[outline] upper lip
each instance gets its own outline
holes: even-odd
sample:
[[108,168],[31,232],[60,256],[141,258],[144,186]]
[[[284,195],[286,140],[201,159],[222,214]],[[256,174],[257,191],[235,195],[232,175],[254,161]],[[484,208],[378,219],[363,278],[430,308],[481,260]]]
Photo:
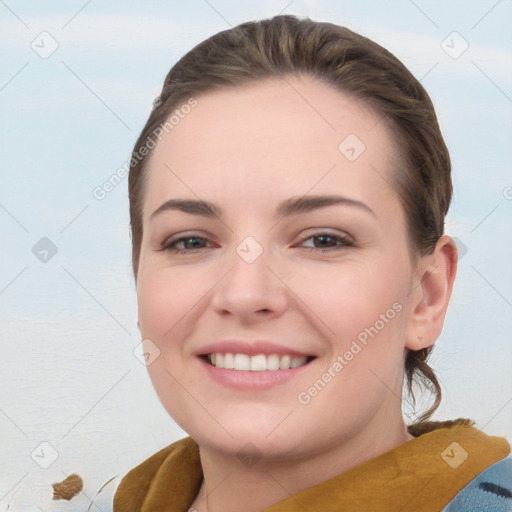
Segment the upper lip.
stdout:
[[230,339],[216,342],[206,345],[199,350],[198,355],[205,355],[213,353],[235,353],[246,354],[252,356],[262,354],[269,355],[273,354],[282,355],[288,355],[296,357],[307,357],[313,355],[296,349],[283,346],[267,340],[246,340],[248,341]]

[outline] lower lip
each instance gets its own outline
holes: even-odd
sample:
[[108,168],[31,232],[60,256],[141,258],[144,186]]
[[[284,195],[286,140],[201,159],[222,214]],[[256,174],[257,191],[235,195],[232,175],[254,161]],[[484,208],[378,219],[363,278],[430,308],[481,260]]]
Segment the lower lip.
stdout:
[[283,384],[300,375],[311,363],[306,364],[293,369],[283,370],[248,371],[218,368],[205,361],[202,357],[198,357],[200,363],[206,371],[211,379],[220,384],[233,388],[243,390],[265,390]]

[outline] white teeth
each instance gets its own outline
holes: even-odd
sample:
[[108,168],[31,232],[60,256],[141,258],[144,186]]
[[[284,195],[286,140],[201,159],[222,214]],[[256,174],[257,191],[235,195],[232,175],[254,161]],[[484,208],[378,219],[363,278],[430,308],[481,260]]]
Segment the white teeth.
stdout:
[[263,371],[267,369],[266,366],[266,359],[265,355],[261,354],[262,355],[257,355],[250,358],[250,370],[253,371]]
[[[234,357],[234,369],[237,370],[243,370],[247,371],[250,370],[250,359],[251,359],[248,355],[244,354],[235,354]],[[223,366],[218,366],[219,368],[223,368]]]
[[269,370],[279,370],[280,360],[279,355],[273,354],[269,356],[267,356],[266,366],[268,371]]
[[227,354],[224,354],[224,362],[223,360],[224,368],[227,369],[233,369],[234,367],[234,358],[233,354],[229,353],[225,353]]
[[302,365],[306,362],[307,358],[305,357],[293,357],[291,361],[290,366],[292,369],[298,367]]
[[289,355],[280,356],[276,354],[272,354],[267,356],[263,354],[259,354],[254,356],[239,353],[235,354],[231,353],[212,353],[207,356],[212,365],[218,368],[231,369],[246,371],[284,370],[296,368],[305,364],[308,358],[304,356],[300,357],[293,357]]
[[280,362],[279,368],[282,369],[289,369],[290,367],[291,357],[287,355],[281,357]]
[[303,365],[306,363],[308,358],[304,356],[302,357],[295,357],[291,359],[291,363],[290,366],[291,368],[295,368]]

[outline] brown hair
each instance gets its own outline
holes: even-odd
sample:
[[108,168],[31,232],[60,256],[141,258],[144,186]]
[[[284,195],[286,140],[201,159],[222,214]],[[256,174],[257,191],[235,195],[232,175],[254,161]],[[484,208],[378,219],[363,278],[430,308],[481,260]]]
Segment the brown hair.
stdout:
[[[407,234],[412,258],[431,253],[444,231],[444,219],[449,207],[452,193],[450,157],[440,131],[433,104],[421,84],[395,56],[375,42],[346,28],[330,23],[287,15],[280,15],[272,18],[242,24],[214,35],[194,47],[173,66],[166,77],[161,93],[135,145],[130,165],[129,190],[133,272],[136,280],[142,239],[142,206],[144,191],[145,169],[151,153],[148,142],[166,124],[175,109],[195,95],[221,88],[234,87],[268,78],[307,74],[335,89],[359,99],[374,109],[393,131],[398,150],[394,172],[394,186],[401,199],[407,221]],[[412,384],[415,377],[434,393],[434,403],[419,419],[424,420],[431,416],[440,403],[441,389],[433,371],[426,361],[433,347],[407,352],[405,366],[408,389],[413,398]]]

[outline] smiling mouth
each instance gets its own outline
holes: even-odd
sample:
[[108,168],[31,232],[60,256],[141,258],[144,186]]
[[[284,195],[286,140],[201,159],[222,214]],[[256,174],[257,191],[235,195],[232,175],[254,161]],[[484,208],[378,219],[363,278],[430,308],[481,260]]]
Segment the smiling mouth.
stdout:
[[241,353],[212,353],[201,356],[205,361],[216,368],[223,369],[229,369],[243,371],[274,371],[294,369],[306,365],[316,357],[312,356],[307,357],[305,356],[297,357],[289,355],[269,354],[260,354],[252,356]]

